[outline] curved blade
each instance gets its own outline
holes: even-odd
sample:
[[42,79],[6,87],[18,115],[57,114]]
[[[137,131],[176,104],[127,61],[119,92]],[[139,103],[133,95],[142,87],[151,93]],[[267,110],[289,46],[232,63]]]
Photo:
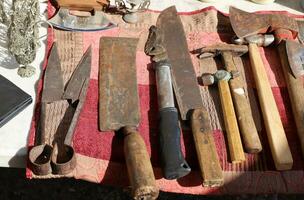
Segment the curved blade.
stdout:
[[156,26],[160,29],[160,34],[162,34],[163,40],[163,44],[166,50],[168,57],[168,59],[171,64],[171,71],[174,90],[181,115],[182,119],[185,120],[190,119],[190,111],[194,109],[203,107],[202,97],[201,99],[200,90],[197,81],[197,79],[189,52],[184,30],[181,20],[177,13],[175,6],[166,9],[162,11],[157,20]]
[[64,91],[63,81],[62,76],[60,60],[58,53],[57,46],[56,42],[55,44],[54,42],[48,59],[48,63],[45,72],[42,97],[42,102],[52,102],[57,101],[62,99],[62,95]]
[[301,77],[303,74],[304,76],[304,46],[296,41],[288,40],[286,42],[286,50],[287,56],[291,71],[296,78]]
[[65,99],[71,99],[73,103],[74,102],[79,99],[79,98],[81,95],[82,88],[85,81],[90,78],[91,64],[91,50],[92,52],[91,47],[89,47],[83,56],[75,70],[72,75],[66,87],[66,89],[64,93],[62,98]]
[[260,15],[246,12],[233,7],[229,7],[229,16],[232,27],[237,37],[241,38],[260,33],[266,33],[269,27],[269,15]]
[[116,25],[108,20],[102,13],[101,11],[96,11],[94,15],[87,17],[81,17],[73,15],[70,14],[69,9],[64,8],[60,8],[56,15],[48,21],[55,27],[61,29],[71,31],[93,31],[104,30],[116,27]]

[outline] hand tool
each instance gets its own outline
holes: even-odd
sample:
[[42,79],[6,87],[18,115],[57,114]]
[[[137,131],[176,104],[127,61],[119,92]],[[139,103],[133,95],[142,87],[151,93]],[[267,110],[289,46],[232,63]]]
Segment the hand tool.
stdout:
[[156,185],[152,167],[145,143],[136,129],[139,123],[140,118],[139,105],[139,98],[137,88],[137,81],[135,60],[136,56],[136,50],[138,39],[134,38],[126,38],[102,37],[100,40],[100,49],[99,88],[99,126],[101,131],[108,131],[112,130],[116,131],[121,130],[124,135],[124,151],[128,173],[132,191],[132,195],[134,199],[153,199],[157,198],[159,191]]
[[115,24],[109,21],[102,11],[109,3],[107,0],[85,0],[87,1],[79,0],[57,0],[55,3],[58,10],[55,16],[48,20],[54,27],[65,30],[72,31],[93,31],[104,30],[112,28],[116,26]]
[[[72,138],[86,95],[90,76],[91,62],[91,47],[86,51],[65,88],[64,87],[59,57],[56,43],[54,43],[52,47],[45,73],[43,90],[41,102],[41,111],[40,126],[37,132],[37,136],[40,135],[40,145],[37,145],[32,148],[29,153],[29,159],[31,164],[31,168],[34,173],[38,175],[46,175],[51,173],[63,175],[71,172],[76,166],[76,161],[75,152],[72,146]],[[53,113],[54,106],[68,102],[68,107],[61,122],[55,130],[51,130],[48,126],[48,121],[54,118]],[[67,132],[63,134],[52,141],[49,135],[50,131],[56,131],[55,135],[61,131]]]
[[[201,48],[195,51],[201,55],[197,56],[201,59],[210,57],[214,57],[220,55],[223,61],[225,69],[230,73],[234,75],[229,79],[229,83],[230,89],[232,95],[235,111],[236,109],[236,116],[240,130],[245,151],[249,153],[257,153],[261,151],[262,147],[256,127],[253,118],[248,97],[245,91],[245,84],[243,78],[240,76],[235,76],[240,74],[234,62],[233,57],[240,56],[248,52],[248,47],[245,45],[221,44],[216,44],[211,46]],[[226,117],[224,117],[225,123],[233,123]],[[209,82],[203,85],[207,85],[214,84]],[[225,100],[224,98],[222,104],[225,104]],[[215,80],[212,76],[211,79]]]
[[[233,77],[233,74],[227,71],[223,70],[219,70],[214,74],[203,74],[201,78],[204,85],[211,85],[216,82],[219,89],[221,104],[223,112],[224,120],[226,131],[229,149],[231,159],[232,163],[239,163],[245,160],[245,157],[241,140],[237,121],[230,90],[228,83]],[[210,81],[205,81],[208,80]]]
[[[230,7],[230,19],[232,27],[236,34],[240,39],[236,41],[239,42],[246,41],[249,45],[249,53],[252,70],[256,85],[263,116],[270,146],[275,165],[278,170],[286,170],[291,169],[293,162],[292,156],[278,110],[271,88],[263,62],[259,53],[258,45],[266,46],[272,42],[271,36],[262,37],[259,33],[264,33],[269,29],[275,29],[278,27],[290,26],[290,28],[294,28],[294,24],[287,24],[291,21],[287,18],[274,15],[253,15],[254,17],[247,13],[232,7]],[[285,32],[278,29],[277,34]]]
[[157,90],[158,94],[159,116],[159,131],[160,153],[162,160],[162,168],[163,174],[166,179],[176,179],[184,176],[188,174],[191,170],[188,164],[185,160],[181,150],[180,137],[180,129],[177,109],[175,108],[170,68],[170,64],[168,60],[166,51],[162,45],[162,42],[160,36],[160,31],[156,26],[151,26],[149,30],[149,35],[145,47],[145,54],[152,56],[152,59],[155,63],[155,67]]
[[209,116],[206,109],[203,104],[197,79],[190,56],[183,27],[180,19],[174,6],[172,6],[162,11],[157,20],[156,27],[161,30],[161,34],[160,38],[163,38],[163,46],[167,53],[168,59],[171,65],[171,73],[173,86],[182,120],[190,120],[196,149],[202,176],[204,186],[218,186],[223,184],[223,176],[215,146]]

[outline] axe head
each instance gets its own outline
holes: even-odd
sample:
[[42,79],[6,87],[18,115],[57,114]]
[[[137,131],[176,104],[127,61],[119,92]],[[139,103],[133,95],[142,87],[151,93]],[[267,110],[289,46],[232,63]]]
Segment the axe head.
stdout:
[[111,28],[116,27],[116,25],[108,20],[104,14],[100,11],[94,10],[91,12],[84,12],[72,10],[70,10],[67,8],[62,8],[61,6],[55,16],[48,20],[54,27],[64,30],[73,31],[94,31],[110,29]]
[[[259,14],[249,13],[230,6],[229,13],[230,19],[232,27],[236,35],[240,38],[244,38],[252,35],[268,33],[274,33],[276,40],[280,41],[283,39],[296,39],[298,32],[298,27],[297,23],[294,19],[284,15],[278,14]],[[286,33],[287,30],[287,35]]]
[[291,70],[293,75],[297,78],[303,75],[304,75],[304,45],[301,44],[295,41],[290,40],[286,40],[286,52],[289,64]]

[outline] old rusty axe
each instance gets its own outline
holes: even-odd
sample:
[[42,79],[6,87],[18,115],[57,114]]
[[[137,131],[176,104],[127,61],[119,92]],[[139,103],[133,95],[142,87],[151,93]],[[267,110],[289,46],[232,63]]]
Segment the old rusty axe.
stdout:
[[[242,43],[249,43],[249,53],[252,70],[256,85],[258,94],[263,117],[265,122],[265,125],[271,150],[275,165],[278,170],[286,170],[291,169],[293,162],[292,156],[278,110],[271,88],[259,51],[258,46],[266,46],[272,43],[276,37],[276,43],[278,43],[287,38],[295,38],[297,31],[297,24],[293,22],[290,18],[280,15],[259,15],[248,13],[232,7],[230,7],[230,20],[233,29],[239,39],[235,42]],[[273,32],[275,36],[269,35],[261,35],[269,32]],[[286,82],[289,82],[288,78]]]

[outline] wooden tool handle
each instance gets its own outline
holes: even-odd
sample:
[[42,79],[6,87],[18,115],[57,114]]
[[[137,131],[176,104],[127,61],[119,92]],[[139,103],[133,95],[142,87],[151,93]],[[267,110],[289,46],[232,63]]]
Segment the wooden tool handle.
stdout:
[[209,117],[207,111],[203,108],[199,109],[195,109],[191,116],[191,123],[192,131],[198,159],[201,171],[201,175],[203,179],[203,187],[214,187],[221,186],[224,182],[223,174],[222,171],[216,149],[213,136],[213,132],[211,126]]
[[300,140],[301,147],[303,156],[304,156],[304,88],[303,79],[301,78],[295,78],[292,74],[289,64],[286,51],[286,43],[282,42],[278,47],[279,52],[282,66],[284,74],[291,103],[293,114],[297,129],[298,136]]
[[245,157],[243,149],[239,131],[235,113],[228,83],[228,81],[224,80],[220,80],[218,83],[220,97],[224,120],[227,137],[230,155],[232,163],[239,163],[243,161],[245,161]]
[[153,171],[150,159],[147,151],[146,146],[143,140],[137,131],[132,127],[123,127],[124,139],[124,151],[127,168],[130,182],[132,190],[132,197],[137,200],[148,199],[156,199],[159,193],[159,189],[157,188]]
[[[234,106],[236,113],[238,123],[242,137],[244,148],[247,153],[257,153],[261,151],[262,147],[256,126],[253,118],[249,101],[244,88],[244,83],[243,78],[241,76],[230,79],[229,84],[231,90],[231,94],[233,99]],[[232,52],[223,52],[222,54],[223,60],[226,68],[228,72],[237,71],[236,65],[233,60]]]
[[103,6],[108,5],[109,3],[109,1],[105,0],[57,0],[58,7],[62,7],[66,8],[75,9],[83,11],[89,11],[98,10],[102,10]]
[[276,104],[267,75],[266,71],[264,67],[263,62],[259,53],[259,50],[256,44],[249,44],[249,51],[251,66],[257,89],[260,104],[264,121],[271,150],[275,165],[277,170],[287,170],[292,168],[293,162],[292,156],[290,150],[280,117]]

